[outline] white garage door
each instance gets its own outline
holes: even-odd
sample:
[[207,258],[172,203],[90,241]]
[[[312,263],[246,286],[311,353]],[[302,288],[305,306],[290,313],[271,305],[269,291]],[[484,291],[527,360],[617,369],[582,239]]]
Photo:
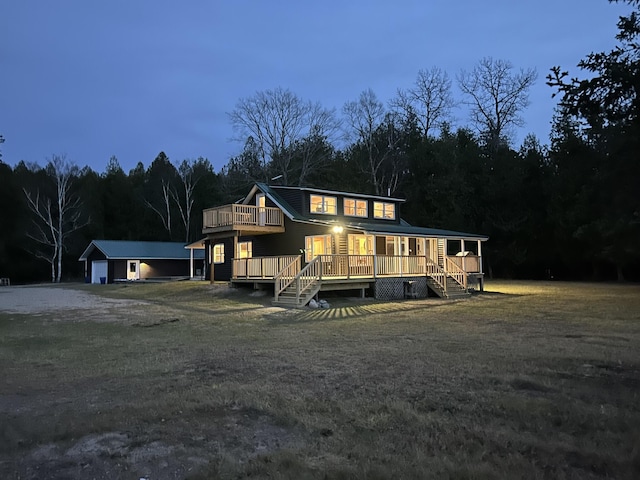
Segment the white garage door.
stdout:
[[101,261],[92,261],[91,278],[91,283],[96,284],[102,283],[100,282],[101,277],[108,278],[108,262],[105,260]]

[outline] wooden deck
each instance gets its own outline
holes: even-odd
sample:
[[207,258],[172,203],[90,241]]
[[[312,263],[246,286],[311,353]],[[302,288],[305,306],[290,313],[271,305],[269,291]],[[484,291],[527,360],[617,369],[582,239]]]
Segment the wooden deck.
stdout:
[[246,234],[251,234],[255,235],[259,234],[280,233],[285,232],[283,212],[277,208],[237,204],[232,204],[219,207],[207,209],[203,211],[203,234],[237,231],[241,231]]
[[[435,274],[432,261],[426,256],[359,255],[320,255],[318,276],[323,280],[347,280],[352,279],[361,280],[366,279],[373,280],[384,277],[409,277]],[[273,257],[258,257],[239,259],[233,259],[233,268],[232,281],[273,280],[283,268],[297,258],[301,260],[300,256],[275,256]],[[479,256],[446,256],[444,270],[450,273],[461,271],[467,274],[480,274],[481,261]],[[301,269],[297,267],[296,272]]]
[[483,275],[480,271],[468,272],[462,269],[460,265],[480,269],[481,261],[479,257],[472,256],[458,257],[444,257],[442,266],[425,256],[355,255],[320,255],[303,267],[301,263],[301,255],[280,257],[259,257],[240,259],[233,259],[233,272],[232,283],[274,283],[274,303],[296,306],[306,305],[309,299],[322,290],[351,289],[366,289],[386,279],[406,279],[411,283],[419,277],[425,278],[429,287],[439,296],[446,298],[455,298],[468,295],[470,285],[475,285]]

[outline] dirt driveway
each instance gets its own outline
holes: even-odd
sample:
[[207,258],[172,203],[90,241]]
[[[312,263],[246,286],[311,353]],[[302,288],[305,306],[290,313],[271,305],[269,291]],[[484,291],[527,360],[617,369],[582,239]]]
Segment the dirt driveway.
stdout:
[[36,285],[37,286],[13,286],[0,288],[0,311],[11,313],[36,314],[62,310],[78,310],[103,309],[115,307],[137,305],[145,303],[133,300],[109,299],[86,292],[65,287]]

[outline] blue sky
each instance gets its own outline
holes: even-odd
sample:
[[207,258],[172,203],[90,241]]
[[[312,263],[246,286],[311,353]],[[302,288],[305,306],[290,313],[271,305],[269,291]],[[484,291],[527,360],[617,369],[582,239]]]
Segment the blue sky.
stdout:
[[[617,18],[631,9],[625,4],[610,4],[605,0],[540,0],[533,2],[507,0],[411,1],[326,0],[322,2],[295,0],[194,0],[183,2],[160,0],[111,0],[105,3],[80,0],[5,0],[0,19],[0,133],[7,140],[1,147],[4,162],[13,165],[22,160],[44,164],[52,154],[64,154],[72,161],[102,173],[110,157],[115,154],[126,172],[140,161],[147,167],[161,150],[175,162],[188,158],[207,157],[218,171],[232,155],[240,153],[243,144],[229,140],[234,136],[227,115],[240,98],[252,96],[258,91],[279,87],[287,88],[300,97],[340,111],[344,103],[356,99],[362,91],[370,87],[385,104],[401,88],[411,87],[419,70],[439,66],[454,79],[454,95],[459,98],[454,77],[462,69],[471,70],[478,60],[487,56],[510,61],[517,68],[537,68],[538,80],[530,92],[531,105],[523,114],[526,125],[516,133],[515,146],[531,131],[547,144],[555,100],[544,81],[550,67],[559,65],[577,75],[576,63],[591,51],[608,50],[614,46]],[[456,125],[468,125],[465,109],[455,110]]]

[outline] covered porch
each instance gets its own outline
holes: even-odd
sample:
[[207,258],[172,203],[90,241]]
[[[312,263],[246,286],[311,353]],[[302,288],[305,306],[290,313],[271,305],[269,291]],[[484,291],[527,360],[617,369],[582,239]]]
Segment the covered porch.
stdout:
[[[365,255],[333,254],[333,255],[318,255],[319,273],[322,279],[374,279],[380,277],[410,277],[420,275],[433,275],[436,262],[427,256],[373,255]],[[302,255],[292,256],[237,258],[233,259],[232,281],[273,280],[286,267],[294,262],[301,264]],[[464,256],[445,256],[444,272],[463,272],[469,274],[481,274],[481,258],[475,254]]]

